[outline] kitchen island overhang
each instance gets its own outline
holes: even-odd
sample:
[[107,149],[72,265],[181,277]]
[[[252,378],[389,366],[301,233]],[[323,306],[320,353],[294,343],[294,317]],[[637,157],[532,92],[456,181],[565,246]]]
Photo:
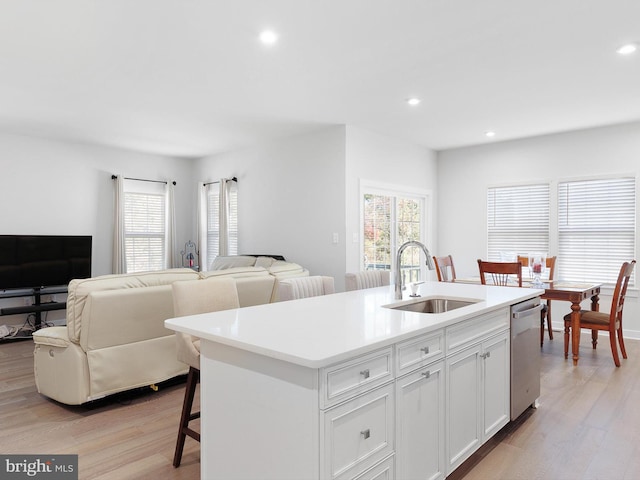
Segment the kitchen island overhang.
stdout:
[[[544,289],[506,287],[440,282],[426,282],[419,287],[420,298],[432,298],[473,299],[475,304],[442,313],[428,314],[397,310],[383,307],[400,302],[394,298],[393,285],[289,301],[170,319],[165,321],[166,328],[250,352],[312,368],[321,368],[357,355],[363,354],[408,338],[440,329],[478,315],[512,305],[544,294]],[[406,291],[402,301],[411,300]]]

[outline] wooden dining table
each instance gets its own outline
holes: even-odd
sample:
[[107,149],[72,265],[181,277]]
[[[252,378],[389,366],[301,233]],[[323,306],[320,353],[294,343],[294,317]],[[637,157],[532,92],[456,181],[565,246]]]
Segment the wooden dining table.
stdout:
[[[547,300],[555,300],[571,302],[571,323],[570,334],[568,327],[564,329],[565,338],[565,342],[571,341],[571,348],[574,366],[578,364],[580,339],[581,330],[580,325],[580,317],[581,303],[590,298],[591,302],[590,307],[592,311],[599,311],[599,299],[600,289],[602,284],[594,283],[567,282],[559,280],[551,281],[543,281],[543,287],[545,291],[541,298]],[[480,277],[473,277],[469,278],[457,278],[454,282],[461,283],[480,283]],[[523,288],[532,287],[531,281],[523,280]],[[568,352],[566,348],[565,358],[568,358]]]
[[[555,281],[544,284],[545,293],[541,297],[542,299],[567,301],[571,303],[571,342],[573,361],[574,366],[578,364],[579,355],[580,333],[581,335],[580,318],[581,303],[585,300],[591,298],[591,311],[599,311],[599,297],[601,284],[593,283],[586,283]],[[569,329],[565,326],[565,346],[569,340]],[[568,358],[568,351],[565,347],[565,358]]]

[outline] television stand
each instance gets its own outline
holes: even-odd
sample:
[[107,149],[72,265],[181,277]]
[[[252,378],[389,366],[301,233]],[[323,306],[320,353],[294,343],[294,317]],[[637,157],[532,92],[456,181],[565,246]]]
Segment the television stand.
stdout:
[[34,325],[36,330],[40,329],[42,324],[42,312],[66,309],[66,302],[50,302],[42,303],[42,295],[53,295],[61,293],[67,293],[67,285],[63,286],[49,287],[36,287],[32,288],[0,291],[0,300],[7,298],[34,297],[34,302],[30,305],[0,308],[0,316],[16,315],[26,313],[33,313],[35,317]]

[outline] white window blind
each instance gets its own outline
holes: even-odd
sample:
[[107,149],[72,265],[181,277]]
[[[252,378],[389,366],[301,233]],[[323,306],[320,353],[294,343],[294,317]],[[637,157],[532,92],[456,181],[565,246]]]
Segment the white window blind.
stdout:
[[165,269],[165,198],[164,194],[132,192],[124,192],[125,202],[124,212],[126,266],[128,273]]
[[[210,184],[207,193],[207,266],[219,255],[220,237],[220,183]],[[228,224],[228,255],[238,255],[238,191],[236,182],[230,182],[227,184],[228,190],[229,213]]]
[[229,207],[228,230],[228,255],[238,255],[238,194],[237,183],[234,182],[229,185]]
[[219,215],[220,211],[219,184],[214,184],[209,186],[207,194],[207,253],[208,257],[207,262],[208,266],[219,253],[219,244],[220,234]]
[[489,188],[487,193],[488,261],[499,261],[504,260],[504,254],[508,253],[525,255],[531,252],[549,253],[549,184],[543,184],[533,185],[511,186]]
[[559,242],[558,264],[559,278],[574,281],[592,281],[607,284],[615,284],[622,263],[635,258],[635,190],[635,177],[563,182],[558,184],[558,220]]

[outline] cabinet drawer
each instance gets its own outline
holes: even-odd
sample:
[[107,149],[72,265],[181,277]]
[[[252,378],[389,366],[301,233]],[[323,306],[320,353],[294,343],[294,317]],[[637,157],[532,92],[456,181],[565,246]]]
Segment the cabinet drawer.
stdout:
[[385,383],[393,379],[392,364],[392,348],[390,347],[354,359],[346,362],[322,369],[321,392],[321,408],[326,408]]
[[350,478],[366,470],[392,453],[394,448],[394,422],[395,416],[394,403],[394,384],[388,384],[321,413],[322,417],[324,456],[322,478]]
[[445,335],[446,339],[446,355],[454,353],[487,337],[493,334],[504,330],[509,327],[509,306],[505,308],[485,314],[449,327],[447,327]]
[[398,344],[396,352],[397,366],[397,375],[400,376],[423,366],[444,356],[444,334],[441,330],[440,332],[432,333],[413,339]]
[[395,476],[394,467],[394,463],[395,457],[391,456],[378,464],[352,479],[355,480],[394,480]]

